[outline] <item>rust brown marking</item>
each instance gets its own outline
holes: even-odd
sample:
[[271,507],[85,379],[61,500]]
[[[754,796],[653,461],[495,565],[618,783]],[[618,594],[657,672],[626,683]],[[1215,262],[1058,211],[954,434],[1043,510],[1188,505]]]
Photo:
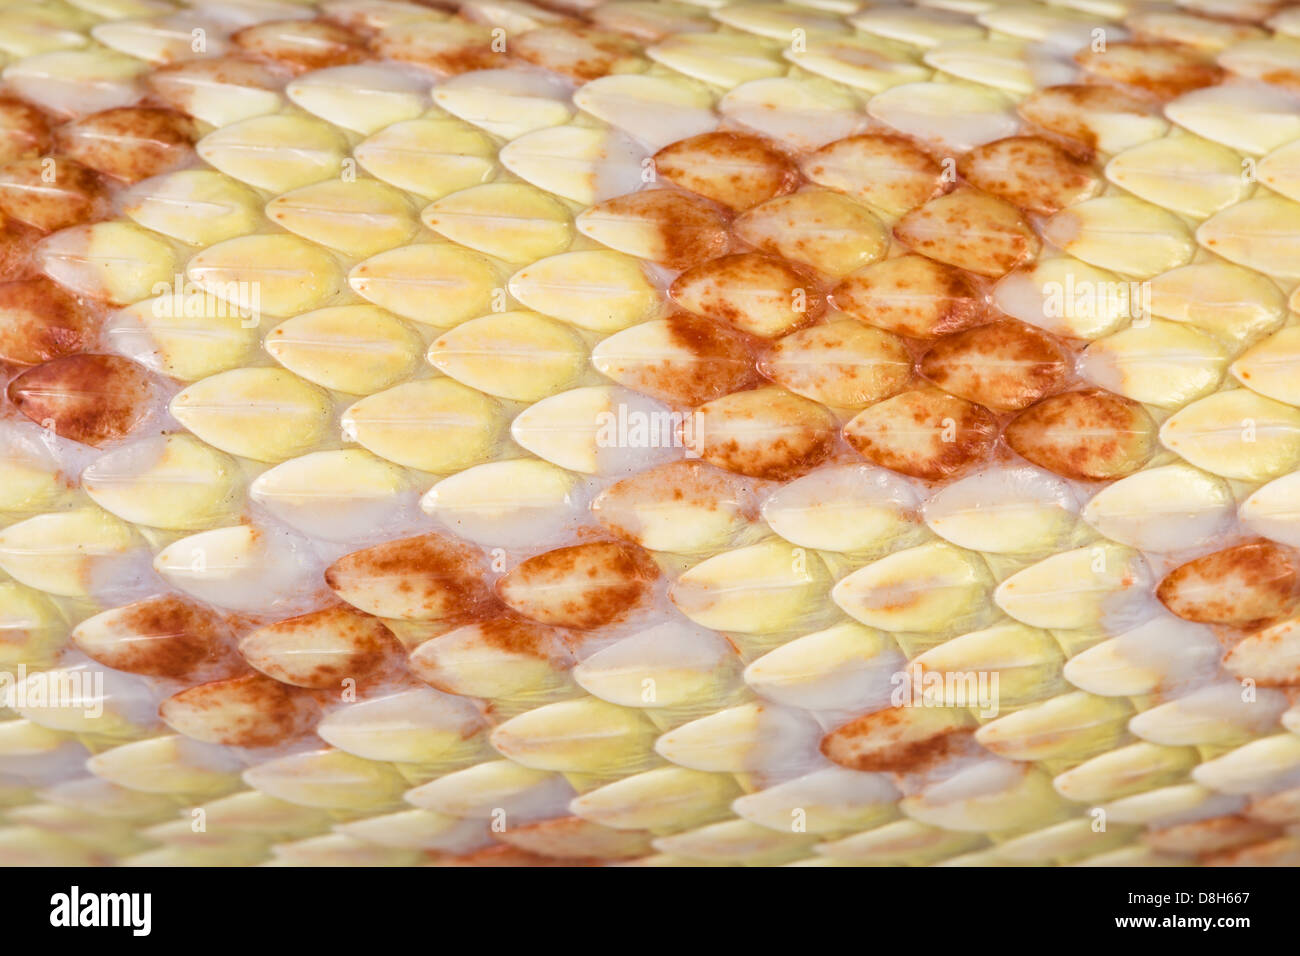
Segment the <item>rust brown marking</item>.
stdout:
[[145,80],[153,98],[164,105],[188,114],[195,88],[216,85],[227,85],[262,90],[276,89],[280,78],[277,73],[287,72],[281,67],[239,56],[230,56],[210,59],[189,60],[159,66],[146,75]]
[[499,845],[465,854],[440,857],[435,865],[463,867],[578,867],[598,865],[601,861],[591,858],[561,858],[545,856],[508,845]]
[[776,337],[806,325],[815,320],[825,309],[825,298],[817,292],[817,282],[807,273],[782,259],[758,253],[741,253],[719,257],[685,269],[670,286],[669,295],[682,309],[726,323],[744,332],[765,337]]
[[370,43],[371,50],[378,56],[426,67],[447,76],[485,69],[501,68],[510,65],[506,55],[493,50],[490,38],[485,35],[483,39],[459,43],[430,44],[418,34],[409,35],[401,31],[389,31],[373,38]]
[[660,571],[647,552],[629,543],[604,541],[587,543],[557,549],[526,559],[498,582],[499,597],[519,613],[546,624],[583,630],[598,628],[619,620],[647,600]]
[[[333,607],[285,619],[267,626],[245,637],[239,648],[251,665],[278,680],[301,687],[325,690],[338,689],[344,680],[350,678],[361,682],[378,674],[385,675],[406,657],[403,646],[381,620],[349,607]],[[328,661],[311,660],[325,655]]]
[[39,230],[47,232],[102,219],[110,212],[108,191],[98,173],[73,159],[61,157],[44,157],[16,161],[0,169],[0,211]]
[[974,730],[968,727],[948,728],[930,735],[908,739],[910,711],[906,708],[888,708],[856,719],[825,736],[820,745],[821,752],[834,763],[857,771],[907,774],[925,772],[943,761],[968,751]]
[[738,211],[744,211],[774,197],[794,192],[800,182],[799,173],[790,158],[762,137],[740,132],[714,131],[682,140],[661,149],[654,158],[657,174],[672,183]]
[[484,581],[485,567],[482,556],[477,550],[451,538],[435,533],[387,542],[346,555],[335,562],[325,572],[325,583],[337,593],[345,594],[377,584],[414,602],[431,617],[447,617],[471,613],[490,600],[490,594]]
[[774,343],[759,361],[760,371],[771,380],[794,392],[830,406],[847,407],[861,406],[887,398],[905,389],[912,373],[912,360],[906,344],[892,333],[851,322],[835,322],[793,332]]
[[121,636],[110,645],[78,646],[92,658],[114,669],[136,674],[184,681],[209,680],[233,676],[248,669],[236,649],[232,632],[220,615],[179,597],[166,595],[130,604],[115,612],[114,628]]
[[78,354],[54,359],[25,371],[10,382],[7,393],[16,408],[33,421],[52,428],[59,436],[95,447],[123,438],[148,415],[155,392],[154,385],[145,370],[129,360],[112,355]]
[[[1043,132],[1060,138],[1068,149],[1072,147],[1080,160],[1090,161],[1098,144],[1097,122],[1106,122],[1107,113],[1133,116],[1148,116],[1156,114],[1156,107],[1151,103],[1115,87],[1091,84],[1063,84],[1032,92],[1018,105],[1018,111],[1023,118]],[[1089,114],[1098,114],[1098,119]]]
[[1085,480],[1106,480],[1120,478],[1136,472],[1148,461],[1155,449],[1155,423],[1140,404],[1101,389],[1091,388],[1061,393],[1045,398],[1019,414],[1005,429],[1005,440],[1015,452],[1029,461],[1064,477]]
[[300,72],[356,63],[365,58],[367,47],[361,38],[341,26],[321,20],[288,20],[258,23],[236,31],[231,37],[232,42],[247,54],[273,61]]
[[910,211],[894,227],[894,237],[913,250],[929,257],[990,278],[996,278],[1033,259],[1039,252],[1042,243],[1016,206],[966,185]]
[[652,508],[659,503],[670,503],[715,512],[724,507],[734,509],[739,516],[749,520],[758,519],[762,498],[756,483],[698,460],[687,460],[665,464],[639,473],[619,481],[604,491],[592,504],[592,514],[601,525],[617,536],[642,544],[642,529],[634,516],[634,509],[641,504]]
[[758,479],[784,481],[806,473],[828,459],[833,452],[838,428],[833,415],[820,404],[780,389],[762,389],[729,395],[701,406],[692,427],[696,434],[682,436],[697,448],[701,459],[728,471]]
[[594,205],[583,215],[593,218],[624,218],[642,221],[652,227],[656,234],[658,253],[649,257],[670,268],[682,269],[719,256],[726,252],[730,242],[727,219],[713,204],[685,192],[671,189],[652,189],[620,196]]
[[61,128],[56,139],[63,154],[101,173],[131,183],[172,170],[188,162],[193,156],[192,148],[199,135],[195,122],[188,116],[175,110],[152,107],[123,107],[98,113]]
[[88,347],[93,337],[93,318],[89,311],[59,285],[47,277],[38,277],[0,284],[0,359],[20,365],[34,365],[82,351]]
[[989,455],[997,436],[997,421],[988,410],[977,404],[930,389],[915,389],[867,408],[844,427],[844,438],[860,455],[873,463],[908,476],[934,481],[950,478]]
[[883,260],[845,278],[830,292],[833,306],[863,323],[913,338],[930,339],[967,329],[987,320],[983,294],[972,277],[958,268],[919,255],[911,254]]
[[0,94],[0,164],[38,156],[49,151],[52,141],[50,121],[39,108],[16,97]]
[[0,212],[0,279],[16,279],[37,278],[42,274],[34,253],[35,244],[44,236],[42,231]]
[[1281,827],[1253,820],[1241,815],[1229,815],[1190,822],[1153,830],[1143,834],[1142,841],[1148,846],[1158,851],[1178,855],[1194,854],[1199,855],[1213,854],[1276,838],[1284,833]]
[[1130,41],[1107,43],[1104,52],[1091,49],[1080,50],[1074,59],[1091,75],[1102,81],[1113,83],[1160,100],[1168,100],[1196,89],[1219,84],[1227,73],[1209,58],[1186,46],[1170,43]]
[[1042,137],[1016,136],[979,146],[959,158],[957,169],[962,177],[974,186],[1030,212],[1049,215],[1100,191],[1102,181],[1090,164],[1079,160],[1062,147]]
[[1063,351],[1050,336],[1023,323],[1007,320],[995,322],[946,337],[938,341],[922,359],[919,369],[924,376],[946,391],[998,411],[1019,411],[1063,387],[1070,373],[1070,366]]
[[169,726],[183,734],[204,741],[229,746],[255,748],[274,746],[309,732],[320,718],[320,708],[310,694],[259,674],[248,674],[238,677],[199,685],[182,691],[163,701],[159,708],[159,716]]
[[580,83],[585,83],[616,72],[625,72],[643,62],[640,45],[626,37],[581,26],[545,27],[524,32],[510,44],[510,52],[524,61],[562,74]]
[[650,852],[649,834],[642,831],[613,830],[574,816],[568,816],[509,828],[500,838],[524,850],[544,857],[562,859],[600,859],[607,860],[636,858]]
[[693,406],[754,385],[758,380],[753,353],[746,338],[738,333],[709,319],[686,313],[678,313],[665,320],[670,340],[681,351],[661,358],[625,360],[618,365],[620,383],[641,392],[670,402]]
[[[942,166],[931,156],[904,137],[872,133],[856,135],[827,144],[804,159],[801,166],[809,178],[819,184],[895,210],[911,210],[945,191]],[[886,178],[874,174],[881,166],[889,170]]]
[[1163,579],[1157,589],[1157,596],[1174,614],[1191,621],[1247,627],[1259,627],[1278,620],[1292,612],[1300,601],[1300,577],[1293,554],[1275,543],[1262,539],[1199,557],[1178,567]]

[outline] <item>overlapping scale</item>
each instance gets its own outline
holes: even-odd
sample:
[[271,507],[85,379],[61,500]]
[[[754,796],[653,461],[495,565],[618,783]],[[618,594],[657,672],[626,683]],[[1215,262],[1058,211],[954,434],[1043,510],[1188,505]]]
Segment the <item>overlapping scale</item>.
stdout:
[[0,669],[25,678],[0,685],[0,863],[167,865],[745,865],[1279,864],[1296,861],[1300,652],[1300,413],[1294,309],[1300,227],[1300,20],[1265,3],[910,3],[597,3],[221,2],[179,9],[145,0],[77,0],[0,15],[0,355],[6,370],[0,450]]

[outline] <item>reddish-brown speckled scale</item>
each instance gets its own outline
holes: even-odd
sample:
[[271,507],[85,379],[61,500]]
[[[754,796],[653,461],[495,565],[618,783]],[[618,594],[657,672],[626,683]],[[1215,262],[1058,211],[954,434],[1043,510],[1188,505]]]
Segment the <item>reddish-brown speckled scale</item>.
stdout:
[[653,513],[656,503],[673,504],[710,510],[727,509],[736,512],[737,518],[757,519],[766,485],[697,460],[685,460],[662,465],[623,479],[602,492],[592,504],[592,515],[611,533],[643,545],[643,529],[637,519],[637,509],[644,507]]
[[49,121],[43,112],[35,106],[13,96],[0,96],[0,163],[38,156],[48,151],[51,144],[51,131]]
[[326,584],[346,601],[370,613],[385,617],[420,620],[439,620],[472,612],[490,600],[490,593],[483,579],[487,566],[480,552],[456,540],[439,534],[427,534],[387,542],[354,552],[335,561],[325,572]]
[[524,61],[562,74],[580,83],[588,82],[610,74],[635,70],[643,62],[640,57],[640,45],[629,39],[615,34],[582,27],[543,27],[522,33],[509,44],[510,53]]
[[259,674],[248,674],[226,680],[203,684],[179,692],[161,703],[158,715],[168,726],[192,739],[229,746],[254,748],[274,746],[309,732],[320,718],[320,709],[311,694]]
[[237,47],[250,55],[274,61],[302,72],[358,62],[365,57],[366,47],[364,41],[350,31],[336,24],[320,21],[286,20],[254,24],[234,33],[231,38]]
[[857,771],[907,774],[922,772],[939,763],[968,751],[971,746],[973,727],[962,725],[957,718],[928,728],[915,719],[920,711],[914,708],[892,707],[859,717],[826,735],[821,742],[821,752],[834,763]]
[[706,404],[698,408],[690,440],[703,460],[732,472],[760,479],[785,481],[806,473],[828,459],[833,452],[838,429],[836,419],[824,406],[778,387],[734,393]]
[[714,131],[679,141],[661,149],[654,157],[656,174],[672,183],[738,211],[746,210],[776,196],[793,192],[801,182],[798,170],[788,156],[762,137],[751,134],[728,131]]
[[1194,821],[1153,830],[1143,835],[1142,842],[1159,851],[1179,855],[1219,853],[1275,838],[1283,833],[1280,827],[1236,815],[1232,815]]
[[388,30],[370,40],[371,51],[380,57],[426,67],[442,75],[455,75],[478,70],[510,67],[510,61],[506,55],[493,49],[490,37],[485,33],[483,39],[473,39],[457,44],[450,43],[442,47],[432,48],[417,33],[409,36],[402,30]]
[[501,654],[535,658],[545,662],[557,671],[567,671],[578,662],[573,652],[580,639],[571,632],[531,620],[507,614],[493,617],[454,629],[424,642],[410,654],[409,665],[411,673],[420,680],[441,691],[456,694],[469,694],[478,688],[465,686],[457,681],[457,674],[445,669],[442,651],[449,644],[454,644],[458,658],[465,654],[481,655],[490,660]]
[[647,252],[648,258],[670,268],[683,269],[726,253],[730,242],[727,219],[715,205],[687,192],[671,189],[651,189],[616,197],[594,205],[584,213],[581,221],[590,221],[594,227],[599,227],[602,220],[619,219],[638,220],[646,224],[654,233]]
[[91,344],[94,332],[92,319],[87,309],[59,285],[45,276],[0,283],[0,359],[22,365],[34,365],[84,350]]
[[1293,611],[1300,602],[1300,574],[1293,553],[1272,541],[1260,540],[1225,549],[1197,558],[1178,567],[1163,579],[1157,589],[1157,596],[1174,614],[1192,621],[1248,627],[1258,627],[1279,619]]
[[18,279],[31,277],[39,274],[39,267],[33,255],[33,248],[42,236],[40,231],[0,212],[0,278]]
[[838,321],[793,332],[774,343],[760,359],[759,366],[765,376],[793,392],[832,407],[859,407],[889,397],[905,389],[912,374],[912,361],[905,342],[891,333],[854,322]]
[[592,858],[608,860],[636,858],[650,852],[650,834],[641,831],[607,828],[577,817],[569,816],[511,827],[498,838],[525,851],[547,857],[563,859],[579,859]]
[[1217,84],[1225,78],[1225,71],[1205,55],[1190,47],[1169,43],[1131,41],[1108,43],[1104,50],[1084,49],[1074,56],[1086,72],[1100,81],[1112,83],[1161,100],[1170,99],[1192,90]]
[[154,383],[145,369],[130,360],[116,356],[83,353],[54,359],[23,372],[9,383],[7,393],[10,401],[28,418],[54,430],[59,436],[88,445],[97,446],[123,438],[147,417],[156,393]]
[[844,426],[844,438],[859,454],[873,463],[908,476],[934,481],[953,477],[987,457],[997,438],[998,422],[988,410],[977,404],[931,389],[914,389],[869,407]]
[[680,274],[669,288],[669,296],[683,309],[721,321],[750,334],[763,337],[777,337],[807,324],[824,311],[825,299],[816,292],[816,281],[806,272],[782,259],[758,253],[737,253],[695,265]]
[[1078,159],[1060,146],[1040,137],[1016,136],[981,145],[961,156],[957,168],[963,178],[972,185],[1030,212],[1047,215],[1099,193],[1105,184],[1091,164]]
[[673,352],[660,357],[638,354],[620,358],[608,357],[606,373],[627,387],[669,402],[694,406],[758,383],[753,351],[746,337],[712,320],[687,313],[678,313],[663,320]]
[[498,845],[467,854],[443,857],[437,860],[435,865],[442,866],[469,867],[584,867],[596,865],[601,861],[590,858],[563,858],[551,856],[545,856],[507,845]]
[[921,206],[905,215],[894,227],[894,236],[913,250],[931,258],[986,277],[996,278],[1033,259],[1041,249],[1040,239],[1016,207],[995,196],[967,186],[962,186]]
[[831,301],[836,308],[864,323],[912,338],[931,339],[969,328],[987,320],[983,294],[973,277],[957,268],[919,255],[909,254],[875,263],[843,279],[831,292]]
[[546,624],[585,630],[604,626],[622,618],[647,601],[660,570],[646,551],[630,543],[598,541],[553,550],[527,559],[506,574],[498,583],[498,594],[505,603],[521,614]]
[[1032,92],[1018,106],[1019,114],[1040,131],[1059,138],[1067,148],[1073,147],[1086,160],[1098,146],[1098,132],[1089,113],[1151,117],[1159,111],[1154,104],[1116,87],[1092,84],[1063,84]]
[[191,118],[174,110],[152,107],[124,107],[95,114],[60,128],[56,137],[58,148],[64,154],[88,167],[110,176],[132,183],[166,172],[188,162],[193,155],[192,147],[198,137],[198,128]]
[[995,322],[942,338],[928,351],[920,363],[921,373],[944,390],[997,411],[1017,411],[1027,407],[1044,396],[1063,387],[1070,373],[1070,365],[1065,354],[1050,336],[1023,323],[1008,320]]
[[324,690],[338,689],[344,680],[351,678],[359,683],[376,676],[385,676],[397,669],[405,654],[403,646],[381,620],[348,607],[333,607],[289,618],[259,629],[241,639],[239,647],[246,660],[259,671],[282,682],[300,687]]
[[219,614],[185,599],[172,595],[162,595],[127,605],[110,612],[106,621],[108,636],[83,641],[74,631],[74,640],[80,649],[94,659],[113,669],[141,675],[190,682],[226,678],[248,670],[237,650],[231,627]]
[[0,210],[18,220],[43,231],[51,231],[104,218],[109,210],[108,192],[99,174],[75,160],[62,157],[43,157],[20,160],[0,168]]
[[847,194],[893,214],[909,211],[942,193],[946,188],[943,168],[937,160],[904,137],[871,133],[850,137],[827,144],[804,158],[800,166],[813,182]]
[[1141,404],[1101,389],[1087,388],[1047,397],[1020,413],[1005,429],[1004,438],[1014,451],[1035,464],[1068,478],[1087,480],[1114,480],[1136,472],[1149,460],[1156,448],[1155,423]]
[[254,89],[268,90],[276,88],[281,75],[289,71],[272,63],[260,62],[240,57],[220,57],[209,59],[198,59],[160,66],[148,74],[147,83],[153,97],[164,104],[182,112],[188,112],[195,89],[214,84],[226,84]]

